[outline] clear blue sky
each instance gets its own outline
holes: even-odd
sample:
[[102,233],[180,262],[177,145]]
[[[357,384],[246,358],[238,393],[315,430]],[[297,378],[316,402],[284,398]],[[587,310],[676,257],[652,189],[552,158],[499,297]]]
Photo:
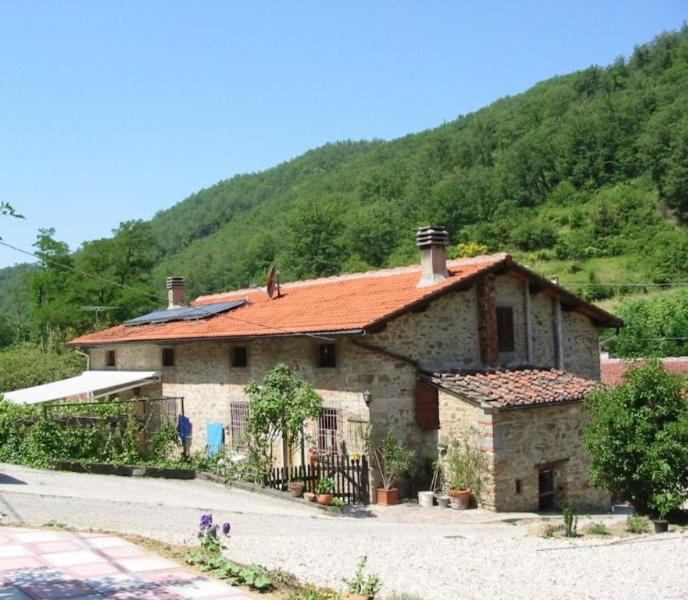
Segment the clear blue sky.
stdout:
[[[504,95],[518,93],[542,79],[595,64],[606,64],[662,31],[679,28],[688,14],[686,0],[526,2],[402,1],[321,2],[79,1],[0,0],[0,200],[9,201],[28,218],[23,222],[0,218],[0,236],[18,246],[29,248],[39,227],[55,226],[58,237],[75,248],[85,240],[104,236],[123,219],[147,218],[201,188],[237,173],[264,169],[324,143],[340,139],[391,138],[428,128],[480,107]],[[23,260],[22,256],[0,247],[0,267]]]

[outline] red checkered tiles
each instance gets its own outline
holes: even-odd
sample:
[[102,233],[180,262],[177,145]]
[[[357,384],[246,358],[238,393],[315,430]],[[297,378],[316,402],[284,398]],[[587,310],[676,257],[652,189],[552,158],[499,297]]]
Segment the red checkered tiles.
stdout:
[[173,562],[150,553],[117,537],[59,531],[3,528],[0,537],[0,597],[19,600],[172,600],[248,600],[256,596],[190,571]]

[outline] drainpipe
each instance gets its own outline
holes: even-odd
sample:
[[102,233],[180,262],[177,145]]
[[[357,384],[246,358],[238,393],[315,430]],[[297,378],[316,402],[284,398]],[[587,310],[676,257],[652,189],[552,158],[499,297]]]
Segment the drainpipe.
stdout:
[[555,369],[564,370],[563,344],[562,323],[561,303],[559,297],[553,299],[554,336],[555,354]]
[[525,282],[524,287],[524,301],[525,317],[526,341],[527,363],[532,366],[534,363],[532,336],[532,318],[531,303],[530,286],[529,282]]

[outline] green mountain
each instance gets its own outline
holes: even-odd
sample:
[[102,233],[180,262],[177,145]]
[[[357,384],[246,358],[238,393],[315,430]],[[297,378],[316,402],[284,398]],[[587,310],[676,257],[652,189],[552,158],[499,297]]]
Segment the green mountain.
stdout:
[[[269,264],[278,263],[284,280],[409,263],[417,259],[413,236],[416,226],[429,223],[447,226],[456,256],[496,250],[509,250],[539,270],[560,275],[564,281],[587,284],[581,288],[592,299],[606,298],[623,289],[599,284],[611,281],[662,282],[685,278],[688,271],[688,242],[683,222],[688,216],[688,27],[661,35],[649,44],[638,46],[630,58],[549,79],[516,96],[503,98],[487,107],[436,128],[391,141],[348,141],[329,144],[261,173],[237,176],[204,189],[157,215],[147,225],[156,254],[153,271],[142,268],[135,283],[161,291],[165,275],[185,275],[191,295],[262,283]],[[96,304],[110,300],[80,289],[74,304]],[[101,248],[100,260],[87,262],[108,273],[108,250]],[[81,320],[77,328],[89,325]]]
[[573,281],[614,277],[659,281],[679,276],[686,263],[666,267],[664,253],[647,255],[660,239],[665,248],[685,244],[685,231],[679,221],[688,214],[688,29],[662,35],[649,44],[639,46],[628,60],[620,59],[606,68],[596,67],[545,81],[522,94],[502,99],[485,108],[437,128],[391,141],[331,143],[262,173],[238,176],[217,184],[156,215],[151,226],[164,255],[154,272],[158,286],[166,274],[186,275],[194,294],[262,282],[267,266],[275,259],[287,279],[414,262],[413,231],[419,224],[445,224],[454,244],[474,242],[490,249],[527,253],[526,259]]

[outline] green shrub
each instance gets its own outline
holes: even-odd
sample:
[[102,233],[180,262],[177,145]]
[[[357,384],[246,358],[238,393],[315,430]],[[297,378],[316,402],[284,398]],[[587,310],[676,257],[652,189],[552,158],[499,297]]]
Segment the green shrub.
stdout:
[[605,524],[601,522],[597,522],[590,525],[587,529],[587,532],[589,535],[608,536],[612,534]]
[[48,467],[59,461],[104,462],[116,464],[164,463],[169,457],[173,445],[177,443],[176,431],[173,425],[164,426],[150,437],[145,447],[141,442],[147,424],[136,416],[134,402],[114,402],[105,400],[90,404],[69,403],[49,405],[16,405],[8,401],[0,400],[0,461],[22,464],[37,467]]
[[650,522],[648,518],[643,516],[637,515],[629,515],[626,522],[626,529],[631,533],[637,534],[641,534],[648,533],[650,528]]

